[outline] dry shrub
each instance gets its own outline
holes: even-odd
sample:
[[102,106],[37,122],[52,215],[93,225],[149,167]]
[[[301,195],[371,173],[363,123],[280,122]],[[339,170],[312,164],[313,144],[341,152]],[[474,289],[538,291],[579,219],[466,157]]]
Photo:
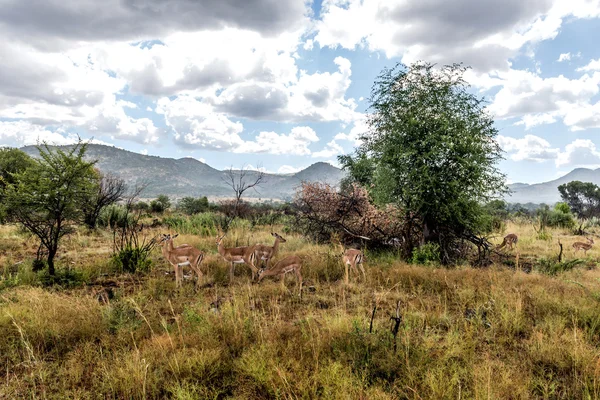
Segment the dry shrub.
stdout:
[[406,235],[406,224],[401,210],[394,206],[388,205],[382,208],[376,207],[371,201],[366,189],[356,184],[352,185],[344,192],[339,192],[331,186],[323,183],[303,183],[296,195],[295,202],[297,209],[298,222],[302,229],[303,233],[318,241],[327,241],[334,234],[338,234],[343,242],[348,243],[360,239],[364,239],[374,246],[399,245],[405,241]]

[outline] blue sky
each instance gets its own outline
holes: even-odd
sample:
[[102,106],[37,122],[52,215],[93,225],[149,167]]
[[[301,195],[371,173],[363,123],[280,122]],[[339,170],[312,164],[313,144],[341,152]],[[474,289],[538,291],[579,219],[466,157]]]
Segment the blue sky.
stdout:
[[475,93],[486,97],[499,130],[499,142],[506,152],[501,167],[511,182],[537,182],[551,180],[577,167],[600,168],[600,152],[597,141],[600,125],[600,48],[593,43],[600,34],[600,0],[528,0],[458,0],[454,3],[435,0],[280,0],[223,0],[216,2],[107,0],[104,4],[91,0],[50,0],[35,6],[19,0],[6,0],[0,13],[0,120],[0,145],[21,146],[44,140],[59,144],[71,143],[76,135],[137,152],[165,157],[195,157],[217,168],[259,166],[271,172],[293,172],[320,160],[335,163],[337,155],[352,152],[365,128],[364,120],[373,81],[383,67],[423,60],[442,64],[460,62],[473,66],[467,77]]

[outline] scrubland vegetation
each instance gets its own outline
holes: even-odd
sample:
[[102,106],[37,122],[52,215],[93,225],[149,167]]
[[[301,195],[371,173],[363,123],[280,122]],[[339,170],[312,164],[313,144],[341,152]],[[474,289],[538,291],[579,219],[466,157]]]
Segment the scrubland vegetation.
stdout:
[[[597,398],[600,394],[599,370],[600,318],[600,274],[595,267],[600,254],[594,248],[583,263],[568,271],[550,275],[534,270],[529,273],[498,265],[483,269],[460,266],[450,269],[434,265],[408,265],[390,251],[367,253],[367,280],[364,284],[354,277],[349,285],[343,284],[343,267],[332,247],[311,243],[298,234],[288,233],[277,258],[293,253],[304,259],[305,288],[301,297],[292,293],[294,282],[289,278],[286,291],[274,280],[253,284],[248,267],[238,266],[233,285],[228,282],[228,267],[217,254],[213,235],[181,234],[176,244],[188,243],[208,253],[202,266],[206,284],[196,293],[190,280],[176,290],[171,268],[156,249],[151,255],[154,267],[146,273],[119,274],[110,258],[112,242],[110,231],[79,231],[65,240],[57,272],[60,279],[50,286],[45,286],[46,272],[32,273],[30,260],[36,255],[36,241],[12,225],[0,229],[0,360],[3,366],[0,397],[7,398],[478,398]],[[509,231],[520,233],[519,248],[521,256],[556,258],[558,238],[565,246],[565,259],[576,258],[569,244],[579,239],[560,229],[548,229],[554,238],[540,241],[530,224],[508,225]],[[239,220],[228,236],[228,245],[250,241],[272,243],[268,225],[252,228],[248,221]],[[391,330],[398,303],[402,321],[395,339]],[[100,293],[111,293],[108,303]],[[276,231],[285,232],[285,226],[275,226]],[[149,234],[170,229],[162,226]]]
[[[573,181],[560,190],[565,202],[532,210],[506,204],[498,198],[505,192],[504,177],[496,167],[502,153],[495,139],[497,132],[481,101],[468,92],[460,64],[437,68],[426,63],[383,71],[372,91],[368,131],[354,154],[339,157],[349,174],[339,187],[303,182],[292,204],[252,206],[242,201],[244,192],[260,186],[262,173],[245,176],[244,169],[227,173],[235,200],[211,205],[206,198],[175,201],[163,195],[148,204],[136,201],[144,187],[126,188],[118,177],[105,176],[86,158],[83,142],[67,151],[39,147],[41,158],[34,161],[16,149],[0,149],[0,307],[0,398],[147,399],[291,399],[302,398],[351,399],[594,399],[600,397],[600,274],[597,269],[600,253],[592,241],[600,228],[600,188]],[[283,286],[269,278],[257,284],[246,265],[237,265],[235,277],[229,278],[229,266],[217,252],[216,237],[225,233],[225,247],[273,244],[272,231],[285,237],[273,262],[292,255],[302,259],[303,290],[295,291],[291,279]],[[175,245],[188,244],[204,252],[201,286],[196,291],[190,273],[181,288],[175,285],[174,268],[161,256],[156,238],[167,233],[178,233]],[[366,280],[354,275],[346,284],[341,245],[358,247],[365,252]],[[497,247],[508,232],[519,236],[515,248]]]

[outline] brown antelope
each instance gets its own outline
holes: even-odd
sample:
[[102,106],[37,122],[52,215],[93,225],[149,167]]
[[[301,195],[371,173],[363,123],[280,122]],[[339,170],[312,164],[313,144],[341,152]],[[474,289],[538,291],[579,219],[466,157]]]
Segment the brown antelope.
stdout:
[[498,248],[496,249],[504,248],[502,247],[508,246],[511,250],[513,249],[513,245],[516,246],[518,241],[518,238],[516,234],[511,233],[505,236],[502,243],[496,247]]
[[297,280],[297,285],[301,293],[303,280],[301,273],[302,263],[301,259],[297,256],[288,256],[277,262],[275,265],[268,269],[262,269],[258,272],[259,276],[258,281],[259,283],[264,277],[271,276],[280,276],[280,281],[285,288],[285,274],[290,272],[294,272],[296,276]]
[[350,266],[355,274],[359,274],[358,273],[357,265],[359,267],[362,273],[363,277],[363,281],[366,281],[366,276],[365,271],[363,265],[364,255],[362,251],[354,249],[348,249],[343,252],[342,259],[345,266],[345,282],[348,283],[349,273],[348,267]]
[[277,253],[280,243],[284,243],[287,241],[283,237],[276,233],[271,233],[272,236],[276,238],[273,246],[261,245],[255,245],[255,253],[257,261],[257,265],[261,263],[261,261],[265,261],[265,268],[269,268],[269,263],[272,257],[274,257]]
[[186,244],[178,247],[173,247],[173,239],[179,235],[170,236],[170,234],[166,235],[163,234],[159,242],[162,246],[161,250],[163,255],[175,269],[176,286],[179,287],[182,285],[183,271],[183,266],[188,265],[195,273],[197,275],[196,288],[198,287],[202,279],[202,273],[200,269],[200,265],[204,258],[204,252]]
[[216,244],[217,244],[219,254],[227,261],[231,263],[230,270],[230,282],[233,283],[234,271],[234,264],[247,264],[250,268],[252,272],[252,280],[254,280],[258,272],[258,269],[255,265],[256,261],[255,246],[225,248],[223,244],[223,239],[226,235],[220,236],[222,237],[217,236]]
[[589,243],[580,242],[576,242],[573,244],[573,248],[574,248],[576,253],[579,249],[584,251],[584,255],[587,255],[587,251],[591,249],[594,242],[592,238],[585,237],[587,238],[585,238],[588,242]]

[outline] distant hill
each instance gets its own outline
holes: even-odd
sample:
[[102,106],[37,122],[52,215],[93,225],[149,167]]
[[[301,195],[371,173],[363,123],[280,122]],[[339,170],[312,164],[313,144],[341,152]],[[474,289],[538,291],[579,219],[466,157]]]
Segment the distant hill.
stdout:
[[583,168],[578,168],[558,179],[543,183],[535,184],[531,184],[515,183],[508,186],[514,192],[510,195],[505,197],[505,200],[510,203],[532,203],[539,204],[541,203],[552,204],[561,200],[558,190],[558,186],[573,181],[591,182],[600,186],[600,169],[595,170]]
[[[192,158],[175,159],[144,155],[109,146],[94,144],[89,144],[86,156],[87,160],[98,160],[96,165],[101,171],[112,173],[124,179],[128,185],[147,182],[148,186],[142,197],[147,198],[152,198],[165,193],[174,199],[186,196],[206,196],[211,198],[226,197],[232,197],[232,190],[222,181],[226,176],[226,172],[215,169],[204,163]],[[266,179],[257,192],[250,190],[245,193],[244,197],[280,200],[288,200],[293,197],[296,189],[303,181],[328,183],[337,186],[346,173],[328,163],[318,162],[294,174],[266,174]],[[36,157],[40,155],[35,146],[28,146],[21,149],[31,156]],[[248,180],[257,173],[250,171],[248,175]],[[65,149],[70,146],[60,146]]]

